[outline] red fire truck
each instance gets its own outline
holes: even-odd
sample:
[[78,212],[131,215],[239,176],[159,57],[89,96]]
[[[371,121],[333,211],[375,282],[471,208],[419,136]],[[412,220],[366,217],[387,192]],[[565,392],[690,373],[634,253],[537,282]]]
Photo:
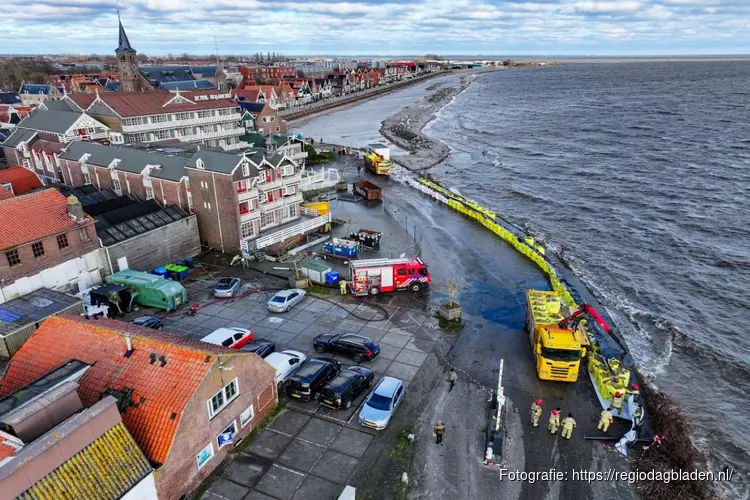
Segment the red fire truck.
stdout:
[[427,289],[431,282],[430,274],[425,263],[420,259],[400,258],[396,259],[375,259],[350,261],[350,286],[353,294],[358,296],[371,295],[376,295],[382,292],[394,292],[400,290],[408,290],[416,292]]

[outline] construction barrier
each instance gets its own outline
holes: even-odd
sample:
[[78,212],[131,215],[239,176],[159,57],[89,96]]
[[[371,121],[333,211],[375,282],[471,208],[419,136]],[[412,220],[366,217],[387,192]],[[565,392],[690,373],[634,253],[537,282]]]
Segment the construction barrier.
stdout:
[[414,180],[410,178],[407,182],[421,192],[428,195],[467,217],[475,220],[504,240],[514,248],[534,262],[547,276],[554,290],[559,293],[564,302],[575,311],[577,307],[576,301],[568,288],[563,284],[553,266],[547,259],[545,249],[535,241],[531,235],[527,235],[516,229],[508,229],[496,221],[496,213],[482,207],[476,203],[452,192],[433,182],[426,179]]

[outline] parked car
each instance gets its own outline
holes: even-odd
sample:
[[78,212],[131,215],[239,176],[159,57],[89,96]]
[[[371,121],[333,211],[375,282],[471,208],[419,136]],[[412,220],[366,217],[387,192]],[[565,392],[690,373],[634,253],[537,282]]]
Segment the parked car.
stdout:
[[307,359],[306,355],[298,351],[286,350],[281,352],[273,352],[265,358],[265,361],[275,369],[276,373],[276,382],[280,392],[285,383],[302,365]]
[[329,352],[333,352],[342,353],[352,357],[355,363],[359,363],[364,360],[371,361],[380,353],[380,347],[369,338],[354,334],[321,334],[314,338],[313,343],[315,350],[320,353]]
[[337,375],[340,370],[341,366],[340,362],[331,358],[321,357],[315,357],[307,360],[293,376],[289,378],[287,386],[287,394],[291,397],[306,401],[313,400],[321,389],[331,380]]
[[378,430],[382,430],[387,427],[396,410],[403,400],[405,392],[405,387],[402,381],[393,377],[384,377],[366,399],[360,411],[359,418],[360,424]]
[[240,278],[234,277],[221,277],[213,290],[213,296],[217,298],[233,298],[239,291],[241,284]]
[[321,405],[336,410],[341,408],[348,409],[350,408],[354,399],[358,396],[366,389],[372,386],[374,375],[372,371],[366,368],[359,366],[353,366],[339,372],[337,376],[326,385],[318,394],[318,399]]
[[135,325],[153,329],[160,330],[164,327],[159,317],[153,316],[139,316],[130,322]]
[[210,334],[202,338],[201,341],[234,349],[240,349],[249,342],[254,341],[254,336],[248,329],[237,327],[224,327],[216,330]]
[[238,350],[245,352],[252,352],[256,354],[262,358],[265,358],[275,351],[276,347],[274,343],[268,340],[264,339],[258,339],[247,343]]
[[302,289],[286,289],[278,292],[267,301],[267,308],[273,312],[285,312],[298,303],[303,300],[306,295],[306,291]]

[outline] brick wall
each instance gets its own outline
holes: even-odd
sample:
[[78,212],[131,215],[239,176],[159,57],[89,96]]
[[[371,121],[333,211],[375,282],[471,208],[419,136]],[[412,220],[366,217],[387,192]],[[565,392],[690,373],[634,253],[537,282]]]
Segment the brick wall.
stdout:
[[130,269],[149,272],[159,266],[189,257],[197,256],[200,252],[200,241],[196,216],[192,216],[155,229],[108,247],[109,259],[107,274],[121,271],[117,263],[119,258],[126,257]]
[[187,212],[189,211],[187,196],[187,192],[183,183],[158,179],[152,177],[152,187],[155,198],[158,202],[168,205],[178,205]]
[[137,198],[142,201],[146,200],[146,192],[142,176],[139,174],[135,174],[127,172],[119,172],[123,190],[123,194],[132,194]]
[[14,148],[7,147],[3,147],[4,155],[8,166],[11,167],[15,166],[22,165],[22,153]]
[[[277,403],[277,397],[274,370],[260,358],[252,354],[236,353],[227,350],[228,354],[221,356],[223,362],[233,367],[232,371],[220,370],[216,362],[188,404],[181,417],[166,463],[155,472],[155,477],[159,500],[177,500],[182,495],[195,490],[222,461],[237,442],[249,433]],[[207,401],[235,377],[238,379],[238,397],[209,420]],[[234,444],[218,449],[217,438],[234,421],[237,431],[234,438]],[[196,456],[211,442],[213,446],[214,456],[198,469]],[[239,415],[253,404],[254,418],[242,428]]]
[[80,257],[98,248],[98,241],[93,222],[90,222],[80,228],[85,229],[89,237],[89,242],[82,242],[76,228],[66,233],[69,246],[61,250],[58,246],[57,235],[52,235],[42,240],[45,253],[40,259],[34,256],[31,243],[16,248],[21,260],[21,264],[10,267],[6,254],[7,250],[0,252],[0,278],[5,279],[4,286],[11,284],[19,278],[34,275],[41,271],[55,266],[68,260]]
[[204,171],[191,168],[187,169],[195,211],[197,216],[201,240],[204,244],[222,251],[231,252],[239,252],[240,244],[239,221],[239,209],[236,189],[231,176]]
[[61,162],[61,168],[63,175],[63,183],[69,186],[75,187],[82,186],[85,184],[84,178],[81,169],[80,164],[77,162],[63,159]]

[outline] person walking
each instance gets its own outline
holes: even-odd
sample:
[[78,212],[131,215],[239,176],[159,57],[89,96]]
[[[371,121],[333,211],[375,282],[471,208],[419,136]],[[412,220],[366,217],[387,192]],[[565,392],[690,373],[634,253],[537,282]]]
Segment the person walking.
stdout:
[[448,379],[450,383],[449,393],[453,390],[457,378],[457,374],[454,368],[451,368],[448,378]]
[[551,434],[556,434],[557,431],[560,425],[560,416],[561,408],[556,408],[551,410],[548,428]]
[[543,411],[542,408],[543,402],[540,398],[532,405],[531,410],[531,421],[534,427],[538,427],[538,423]]
[[445,427],[443,423],[439,420],[437,420],[434,430],[434,434],[436,438],[436,444],[442,444],[442,441],[445,430]]
[[611,411],[611,406],[601,412],[600,420],[598,425],[598,429],[606,433],[609,427],[613,421],[613,417]]
[[347,293],[347,284],[346,280],[341,280],[339,281],[340,289],[340,295],[346,295]]
[[569,413],[567,418],[562,421],[562,425],[563,429],[561,433],[562,437],[569,440],[571,437],[573,429],[576,427],[576,422],[573,417],[572,413]]

